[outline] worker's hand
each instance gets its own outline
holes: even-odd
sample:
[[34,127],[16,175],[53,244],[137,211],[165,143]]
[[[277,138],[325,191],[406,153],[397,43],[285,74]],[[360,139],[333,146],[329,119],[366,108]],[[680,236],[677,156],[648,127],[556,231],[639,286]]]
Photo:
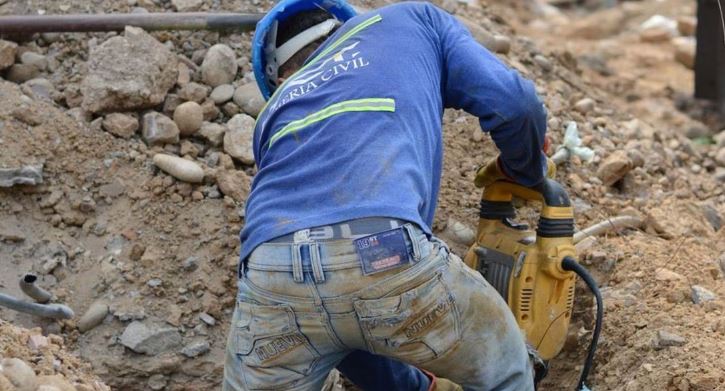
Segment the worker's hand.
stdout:
[[[506,175],[500,165],[499,157],[496,158],[492,159],[478,170],[474,182],[476,187],[484,187],[500,180],[507,180],[514,181]],[[554,178],[556,173],[556,165],[552,160],[547,157],[546,159],[547,167],[546,178]]]

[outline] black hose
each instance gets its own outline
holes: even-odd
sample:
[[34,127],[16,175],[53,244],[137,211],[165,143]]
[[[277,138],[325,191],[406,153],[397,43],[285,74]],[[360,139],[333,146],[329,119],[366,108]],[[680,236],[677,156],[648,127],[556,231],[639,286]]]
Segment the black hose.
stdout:
[[596,282],[586,269],[570,257],[565,257],[562,262],[562,269],[574,272],[584,281],[595,297],[597,306],[596,319],[591,341],[585,363],[576,390],[579,391],[585,389],[585,383],[592,365],[594,356],[601,331],[603,318],[603,302],[602,297]]

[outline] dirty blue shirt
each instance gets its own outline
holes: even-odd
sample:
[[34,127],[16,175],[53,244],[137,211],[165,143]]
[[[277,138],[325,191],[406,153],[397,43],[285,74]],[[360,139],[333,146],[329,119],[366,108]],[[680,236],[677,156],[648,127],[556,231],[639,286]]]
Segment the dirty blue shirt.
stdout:
[[255,247],[274,238],[302,229],[365,217],[388,217],[411,221],[430,234],[439,190],[443,155],[442,120],[444,108],[462,109],[479,118],[482,129],[490,134],[501,153],[501,161],[506,174],[521,184],[531,186],[544,180],[545,164],[542,149],[545,134],[546,114],[531,82],[521,77],[473,39],[469,32],[455,18],[429,3],[408,2],[387,6],[352,18],[337,30],[307,61],[304,67],[278,88],[257,120],[254,136],[254,154],[258,169],[246,206],[246,222],[240,236],[242,241],[241,259],[245,259]]

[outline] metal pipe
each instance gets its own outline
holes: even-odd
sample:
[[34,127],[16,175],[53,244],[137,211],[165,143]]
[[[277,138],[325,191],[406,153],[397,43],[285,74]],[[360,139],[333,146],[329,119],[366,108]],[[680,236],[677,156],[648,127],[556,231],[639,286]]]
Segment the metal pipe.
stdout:
[[0,305],[16,311],[30,314],[41,317],[56,319],[69,319],[73,317],[74,313],[72,309],[62,304],[45,304],[31,303],[20,300],[12,296],[0,293]]
[[133,26],[142,28],[147,31],[160,30],[225,30],[252,31],[263,14],[221,13],[202,13],[150,13],[128,14],[92,14],[52,15],[22,15],[0,16],[0,34],[19,34],[53,32],[83,32],[106,31],[123,31],[126,26]]
[[52,294],[40,287],[35,284],[38,278],[37,276],[31,273],[26,274],[20,279],[19,284],[20,289],[28,296],[32,298],[37,302],[43,304],[48,303],[52,297]]

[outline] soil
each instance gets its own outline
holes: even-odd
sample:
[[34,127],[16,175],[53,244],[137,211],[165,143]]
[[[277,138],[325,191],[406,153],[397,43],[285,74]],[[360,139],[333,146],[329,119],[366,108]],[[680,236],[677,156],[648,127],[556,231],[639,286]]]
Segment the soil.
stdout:
[[[78,87],[85,74],[90,47],[101,43],[116,33],[34,35],[21,42],[19,50],[39,52],[48,58],[48,67],[39,74],[56,88],[49,99],[31,98],[27,87],[0,79],[0,168],[43,163],[43,184],[0,188],[0,292],[22,298],[17,282],[27,271],[40,274],[39,284],[77,312],[74,319],[53,322],[0,308],[0,357],[17,357],[33,364],[37,374],[61,373],[79,389],[101,380],[113,389],[203,390],[220,388],[225,342],[235,298],[235,273],[246,188],[234,195],[219,195],[218,178],[231,171],[244,178],[254,176],[255,168],[231,159],[222,149],[196,137],[184,139],[187,145],[147,146],[139,132],[128,140],[103,131],[99,119],[79,110]],[[640,216],[645,223],[638,229],[626,229],[601,236],[577,255],[596,277],[605,298],[604,328],[588,385],[594,390],[725,390],[725,228],[725,188],[716,157],[722,147],[724,123],[707,103],[693,99],[693,72],[675,60],[673,41],[642,42],[640,24],[656,13],[674,19],[695,14],[695,3],[683,0],[623,2],[607,9],[578,4],[542,10],[529,0],[464,3],[445,1],[439,5],[487,31],[510,38],[511,50],[498,56],[535,82],[549,112],[549,133],[554,147],[561,144],[567,122],[576,121],[585,146],[596,152],[590,163],[577,158],[558,166],[556,179],[565,185],[574,203],[578,229],[621,214]],[[451,218],[473,228],[477,225],[480,191],[472,184],[478,167],[497,154],[495,147],[473,116],[449,109],[444,118],[445,163],[434,229],[461,254],[468,248],[444,231]],[[578,284],[575,311],[566,347],[554,360],[542,390],[574,389],[592,333],[594,304],[586,287]],[[120,344],[119,338],[131,320],[155,321],[177,328],[185,344],[201,338],[209,343],[210,351],[191,358],[172,350],[154,356],[136,353]],[[235,50],[241,67],[234,86],[249,81],[249,33],[156,32],[151,35],[193,64],[212,44],[225,43]],[[152,12],[174,10],[169,1],[63,1],[0,2],[0,14],[125,12],[141,6]],[[151,158],[159,151],[185,156],[201,165],[207,176],[203,184],[185,184],[156,169]],[[55,354],[72,369],[49,369],[48,359],[28,350],[28,334],[60,335]],[[597,174],[616,151],[623,151],[630,168],[610,187]],[[270,7],[270,2],[202,1],[202,10],[260,12]],[[78,330],[78,319],[94,302],[108,303],[110,311],[100,325],[83,333]],[[677,346],[662,346],[657,336],[664,331],[684,338]],[[696,304],[692,286],[703,287],[715,298]],[[593,109],[581,113],[573,108],[582,98],[594,99]],[[522,208],[521,219],[535,221],[536,204]],[[222,111],[210,121],[225,124],[231,116]],[[358,5],[376,7],[386,3],[367,1]],[[201,73],[192,69],[192,81],[199,81]],[[180,152],[191,145],[198,153]]]

